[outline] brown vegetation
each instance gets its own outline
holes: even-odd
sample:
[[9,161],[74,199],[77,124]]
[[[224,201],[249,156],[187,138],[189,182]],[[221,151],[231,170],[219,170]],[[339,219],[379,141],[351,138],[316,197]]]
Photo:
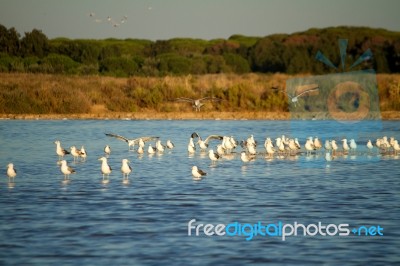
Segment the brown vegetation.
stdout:
[[[289,119],[288,106],[286,96],[271,89],[271,87],[285,88],[286,80],[295,77],[284,74],[219,74],[154,77],[141,77],[119,78],[99,76],[74,76],[34,74],[0,73],[0,116],[4,118],[31,119],[37,118],[50,119],[70,118],[75,119],[97,119],[101,118],[122,119]],[[388,74],[377,74],[380,103],[383,119],[400,119],[400,75]],[[189,103],[174,102],[174,99],[180,97],[199,98],[209,96],[221,98],[221,102],[206,102],[200,112],[195,112]]]

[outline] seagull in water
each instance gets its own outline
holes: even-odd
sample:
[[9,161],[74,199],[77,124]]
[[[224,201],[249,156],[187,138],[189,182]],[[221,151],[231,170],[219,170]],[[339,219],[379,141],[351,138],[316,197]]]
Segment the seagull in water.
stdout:
[[56,144],[56,153],[59,157],[59,161],[60,160],[66,155],[71,153],[61,147],[61,142],[58,140],[57,139],[54,143]]
[[107,157],[111,154],[111,149],[109,145],[106,145],[104,148],[104,152]]
[[192,174],[195,180],[201,180],[204,175],[205,177],[206,173],[207,172],[205,172],[197,167],[198,166],[193,166],[192,169]]
[[[107,162],[107,158],[106,157],[102,157],[97,160],[102,161],[101,167],[101,171],[103,176],[103,183],[108,183],[109,181],[109,176],[112,170],[110,166],[109,166]],[[107,179],[105,179],[105,176],[107,176]]]
[[167,148],[169,149],[173,149],[175,146],[173,142],[170,141],[172,140],[167,140],[166,145]]
[[72,168],[67,165],[67,161],[66,160],[62,160],[61,163],[60,171],[64,174],[64,180],[69,180],[69,175],[72,174],[76,173],[76,171]]
[[127,142],[128,146],[128,151],[129,151],[133,150],[135,145],[138,144],[140,145],[141,142],[143,142],[143,146],[144,148],[144,143],[148,141],[160,139],[158,138],[160,137],[148,136],[132,139],[129,139],[123,136],[111,133],[105,133],[106,136],[113,137],[123,141]]
[[217,135],[210,135],[203,141],[199,134],[195,132],[190,136],[193,138],[198,138],[198,140],[197,142],[201,150],[205,150],[207,149],[209,145],[209,141],[214,139],[217,140],[222,140],[223,138],[223,136]]
[[213,163],[217,161],[220,157],[217,153],[213,153],[215,152],[211,149],[210,151],[209,149],[209,157],[212,162]]
[[123,175],[123,182],[128,180],[129,176],[130,172],[131,174],[132,169],[130,165],[129,164],[129,160],[127,159],[123,159],[122,162],[121,171]]
[[16,168],[15,170],[13,163],[9,163],[7,166],[7,175],[10,183],[12,179],[13,181],[16,176],[17,174]]
[[220,101],[221,99],[213,97],[207,97],[196,99],[187,98],[183,97],[179,97],[181,98],[176,98],[175,101],[180,102],[188,102],[192,104],[192,106],[195,110],[196,111],[200,111],[200,108],[204,105],[203,101],[211,101],[215,102],[216,101]]

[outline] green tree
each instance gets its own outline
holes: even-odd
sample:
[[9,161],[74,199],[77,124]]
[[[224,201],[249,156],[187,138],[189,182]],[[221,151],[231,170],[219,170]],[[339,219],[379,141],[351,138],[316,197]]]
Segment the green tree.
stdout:
[[46,56],[49,51],[49,45],[47,36],[40,31],[40,30],[35,29],[31,31],[33,32],[25,32],[25,36],[22,38],[21,43],[21,47],[22,55],[25,56],[37,56],[40,58]]

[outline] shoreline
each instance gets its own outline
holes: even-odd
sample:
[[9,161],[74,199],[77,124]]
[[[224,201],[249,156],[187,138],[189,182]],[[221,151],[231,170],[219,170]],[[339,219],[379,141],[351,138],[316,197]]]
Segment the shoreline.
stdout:
[[[105,120],[109,119],[114,120],[268,120],[272,121],[275,120],[290,120],[290,112],[188,112],[184,113],[180,112],[149,112],[134,112],[130,113],[118,112],[96,113],[72,114],[0,114],[0,119],[3,120],[80,120]],[[383,120],[391,121],[392,120],[400,120],[400,112],[390,111],[385,112],[381,112],[382,121]]]

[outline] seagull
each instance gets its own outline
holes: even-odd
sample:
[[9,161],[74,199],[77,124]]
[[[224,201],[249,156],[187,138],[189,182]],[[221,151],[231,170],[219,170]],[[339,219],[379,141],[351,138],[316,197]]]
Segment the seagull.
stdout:
[[64,174],[64,179],[67,180],[69,179],[69,175],[72,174],[76,173],[76,171],[72,168],[67,165],[67,161],[66,160],[62,160],[61,163],[60,171]]
[[80,150],[80,156],[82,159],[82,161],[86,161],[87,155],[87,153],[83,145]]
[[173,142],[170,141],[172,140],[167,140],[166,145],[167,148],[169,149],[173,149],[175,146]]
[[336,151],[338,150],[338,147],[335,140],[332,140],[331,143],[332,151],[332,155],[336,155]]
[[122,162],[121,171],[123,175],[123,179],[126,180],[128,179],[130,172],[131,174],[132,169],[130,165],[129,164],[129,160],[127,159],[123,159]]
[[217,153],[213,153],[215,152],[211,149],[210,151],[209,149],[209,157],[210,159],[213,163],[217,161],[220,157]]
[[311,155],[311,153],[314,149],[315,150],[314,144],[312,138],[313,137],[309,137],[306,142],[305,145],[305,147],[307,151],[307,155]]
[[205,177],[206,173],[207,172],[205,172],[197,167],[198,166],[193,166],[192,169],[192,174],[195,180],[201,180],[204,175]]
[[81,155],[81,151],[76,148],[75,146],[71,146],[70,148],[71,152],[70,152],[73,157],[74,162],[76,162],[76,159],[80,157]]
[[161,140],[157,140],[156,143],[156,148],[158,152],[163,153],[165,149],[163,148],[165,147],[162,143],[161,145]]
[[193,139],[194,138],[193,135],[194,134],[192,134],[189,140],[188,147],[188,152],[191,153],[195,153],[196,150],[195,145]]
[[284,90],[276,87],[274,87],[270,88],[276,91],[279,91],[284,93],[290,98],[291,102],[292,103],[296,106],[298,102],[299,97],[303,96],[310,92],[319,90],[318,86],[304,91],[296,95],[291,95]]
[[17,173],[17,172],[15,168],[14,169],[14,165],[13,163],[9,163],[7,166],[7,175],[10,183],[12,179],[13,181],[15,177],[16,177]]
[[[138,144],[140,145],[141,142],[143,142],[143,146],[144,148],[144,143],[148,141],[159,139],[159,137],[147,136],[134,139],[129,139],[123,136],[111,133],[105,133],[106,136],[113,137],[123,141],[127,142],[128,146],[128,151],[129,151],[133,150],[135,145]],[[132,146],[132,150],[131,148]]]
[[102,157],[97,160],[102,161],[101,167],[101,171],[103,176],[103,181],[105,180],[105,176],[107,176],[107,181],[112,170],[110,166],[109,166],[107,162],[107,158],[106,157]]
[[245,151],[242,151],[241,153],[241,157],[240,157],[242,161],[242,162],[246,163],[250,161],[254,160],[254,157],[249,157],[251,156],[247,155]]
[[54,143],[56,144],[56,152],[59,157],[59,161],[60,160],[66,155],[71,153],[61,147],[61,145],[60,141],[56,140]]
[[153,154],[158,150],[150,145],[152,144],[149,144],[148,149],[149,150],[147,150],[149,154]]
[[107,157],[110,155],[111,151],[111,149],[109,145],[106,145],[104,148],[104,152]]
[[400,147],[398,143],[398,140],[394,140],[393,143],[394,154],[397,155],[399,153],[400,149]]
[[354,139],[351,139],[350,142],[350,149],[354,154],[357,148],[357,145]]
[[138,155],[139,154],[143,154],[144,152],[144,150],[142,146],[139,146],[137,150]]
[[207,97],[196,99],[187,98],[183,97],[179,97],[181,98],[176,98],[175,101],[180,102],[188,102],[192,104],[192,106],[195,110],[196,111],[200,111],[200,108],[205,104],[201,102],[204,101],[220,101],[221,99],[214,97]]
[[314,140],[314,147],[317,151],[318,150],[322,148],[322,144],[320,140],[319,141],[318,137],[315,137]]
[[195,132],[190,136],[193,138],[198,138],[198,142],[197,142],[201,150],[206,150],[208,148],[209,144],[208,144],[210,140],[214,139],[217,140],[222,140],[223,138],[223,136],[217,135],[210,135],[203,141],[199,134]]
[[342,139],[343,144],[342,145],[344,154],[345,153],[350,150],[350,148],[347,142],[347,139]]

